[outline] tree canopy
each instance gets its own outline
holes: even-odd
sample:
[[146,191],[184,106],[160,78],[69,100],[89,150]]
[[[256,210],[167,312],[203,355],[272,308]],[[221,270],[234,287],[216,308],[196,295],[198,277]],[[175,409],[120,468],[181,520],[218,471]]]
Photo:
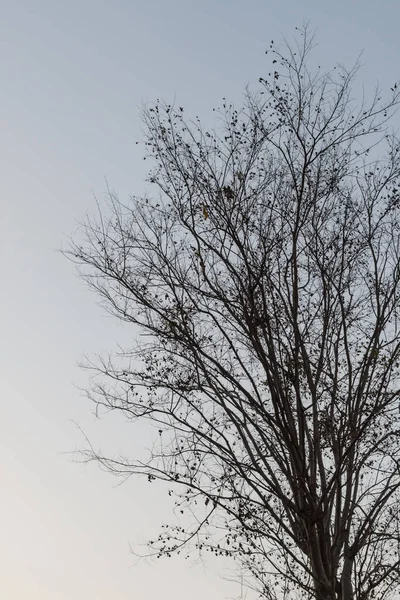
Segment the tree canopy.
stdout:
[[310,67],[314,39],[306,29],[299,31],[295,41],[280,48],[271,43],[267,56],[272,70],[260,83],[258,92],[247,91],[240,111],[226,101],[218,111],[215,130],[204,129],[199,118],[186,119],[184,108],[158,102],[144,110],[146,154],[153,160],[149,180],[154,196],[134,197],[124,204],[113,193],[97,217],[89,217],[83,227],[84,239],[73,242],[67,255],[80,264],[81,274],[98,293],[119,320],[140,327],[135,345],[120,356],[91,365],[97,375],[88,396],[98,405],[122,412],[129,419],[150,420],[159,430],[149,459],[105,457],[91,449],[87,455],[119,474],[135,473],[166,481],[179,509],[191,515],[189,523],[165,526],[151,546],[158,555],[169,555],[187,546],[235,558],[249,574],[251,583],[265,599],[365,600],[386,598],[400,587],[399,463],[400,285],[400,143],[389,126],[400,97],[396,84],[385,101],[377,89],[370,99],[357,99],[353,86],[358,69],[339,66],[328,72]]

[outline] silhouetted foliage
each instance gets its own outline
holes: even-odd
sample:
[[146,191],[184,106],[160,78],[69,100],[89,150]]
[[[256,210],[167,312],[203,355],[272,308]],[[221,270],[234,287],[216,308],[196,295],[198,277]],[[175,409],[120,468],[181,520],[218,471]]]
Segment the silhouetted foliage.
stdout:
[[148,179],[158,191],[157,198],[133,198],[126,206],[110,193],[109,207],[85,223],[85,244],[73,244],[68,255],[80,264],[83,276],[120,320],[140,326],[137,346],[119,357],[92,366],[99,375],[89,395],[97,405],[120,411],[130,419],[149,419],[160,430],[148,462],[87,454],[118,474],[136,473],[167,481],[181,511],[191,511],[192,526],[166,526],[152,546],[160,556],[178,552],[187,545],[238,559],[264,598],[314,598],[318,600],[383,599],[400,587],[399,471],[400,265],[400,144],[387,127],[400,98],[396,85],[385,103],[377,91],[371,100],[354,101],[352,89],[358,67],[348,71],[340,66],[327,73],[307,67],[314,40],[304,29],[282,52],[271,42],[272,72],[260,82],[259,93],[247,92],[241,111],[224,101],[216,130],[205,130],[198,119],[186,121],[183,109],[159,103],[144,110],[147,152],[154,164]]

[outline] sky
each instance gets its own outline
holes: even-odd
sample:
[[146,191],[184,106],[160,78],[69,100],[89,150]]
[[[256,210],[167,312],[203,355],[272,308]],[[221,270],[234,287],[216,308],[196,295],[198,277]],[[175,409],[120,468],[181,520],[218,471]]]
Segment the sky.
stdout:
[[0,371],[1,391],[0,448],[1,464],[0,523],[0,597],[9,600],[159,600],[225,600],[239,597],[241,588],[227,580],[226,565],[174,559],[138,563],[129,548],[139,550],[168,518],[171,509],[162,488],[135,478],[123,484],[94,465],[77,464],[72,452],[84,445],[80,428],[103,450],[137,453],[150,444],[149,432],[126,423],[113,414],[98,420],[79,388],[86,386],[89,376],[76,365],[83,355],[111,352],[118,342],[129,342],[136,333],[107,316],[58,249],[65,244],[81,218],[106,196],[106,179],[122,200],[145,191],[146,164],[142,159],[142,149],[134,143],[141,135],[140,106],[157,98],[178,102],[191,114],[210,119],[211,109],[225,96],[239,103],[246,84],[255,84],[267,71],[265,52],[271,39],[292,38],[295,27],[308,20],[317,32],[317,58],[326,69],[338,62],[351,66],[363,50],[360,81],[371,90],[378,80],[384,90],[400,79],[398,28],[400,9],[398,0],[302,0],[168,0],[0,0],[1,87],[0,100],[1,135],[0,140],[0,247],[2,290],[0,294]]

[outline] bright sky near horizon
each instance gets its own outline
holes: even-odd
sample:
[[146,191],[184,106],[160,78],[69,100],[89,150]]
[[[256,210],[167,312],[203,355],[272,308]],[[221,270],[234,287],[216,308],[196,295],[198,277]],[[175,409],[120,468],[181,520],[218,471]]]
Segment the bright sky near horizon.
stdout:
[[137,452],[150,443],[148,432],[129,425],[112,415],[96,421],[90,405],[73,384],[84,386],[88,375],[75,367],[82,354],[113,350],[117,341],[127,341],[134,334],[107,317],[76,276],[72,265],[56,252],[86,212],[94,209],[93,191],[100,200],[106,192],[105,177],[121,198],[145,190],[142,149],[134,144],[141,131],[138,107],[158,97],[179,102],[190,113],[210,118],[210,110],[225,96],[239,103],[245,84],[256,84],[267,68],[264,52],[270,41],[294,35],[294,28],[309,20],[317,30],[317,58],[325,69],[340,61],[351,66],[363,49],[360,79],[370,90],[378,80],[384,90],[400,79],[398,26],[400,14],[399,0],[279,0],[141,0],[3,0],[0,4],[1,197],[0,244],[3,290],[0,296],[1,388],[0,598],[7,600],[157,600],[220,600],[239,596],[239,587],[218,576],[219,562],[208,567],[180,559],[137,564],[128,547],[137,548],[156,532],[170,510],[162,488],[134,478],[122,485],[93,465],[75,464],[68,453],[83,444],[76,422],[95,443],[113,451]]

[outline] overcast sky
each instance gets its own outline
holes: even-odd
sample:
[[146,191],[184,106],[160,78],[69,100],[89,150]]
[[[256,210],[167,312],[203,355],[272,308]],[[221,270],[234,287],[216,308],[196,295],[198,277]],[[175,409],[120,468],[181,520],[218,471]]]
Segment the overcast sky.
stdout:
[[317,29],[318,61],[327,69],[339,61],[351,66],[363,49],[360,79],[370,90],[379,80],[384,90],[400,78],[398,28],[400,13],[399,0],[196,0],[4,0],[0,2],[1,197],[0,246],[2,287],[0,295],[1,385],[0,451],[1,459],[0,528],[0,597],[9,600],[205,600],[220,600],[239,596],[240,588],[217,576],[223,565],[196,565],[177,558],[138,566],[128,547],[139,548],[168,516],[169,506],[161,490],[135,478],[116,488],[117,481],[93,465],[75,464],[68,453],[83,444],[74,420],[103,449],[138,451],[149,442],[147,432],[133,428],[114,416],[97,421],[91,407],[74,385],[84,386],[87,376],[75,366],[83,354],[113,350],[117,341],[128,341],[134,334],[105,315],[76,276],[72,265],[56,252],[86,212],[94,209],[93,192],[101,200],[106,192],[105,177],[122,198],[144,191],[145,164],[135,143],[141,129],[138,106],[157,98],[176,100],[189,112],[210,119],[211,109],[225,96],[239,102],[245,85],[254,83],[267,72],[265,52],[270,40],[293,35],[295,27],[308,20]]

